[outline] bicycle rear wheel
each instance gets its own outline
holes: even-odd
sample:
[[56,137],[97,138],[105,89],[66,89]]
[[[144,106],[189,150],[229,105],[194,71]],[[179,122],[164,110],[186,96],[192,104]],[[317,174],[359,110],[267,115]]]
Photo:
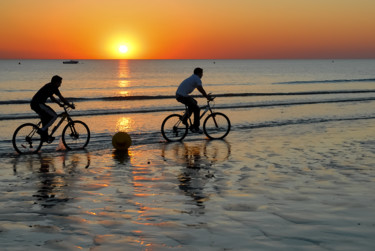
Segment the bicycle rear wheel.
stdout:
[[80,121],[70,121],[64,128],[62,134],[62,141],[67,150],[76,149],[80,149],[86,147],[89,142],[90,138],[90,131],[88,127],[84,122]]
[[30,123],[25,123],[18,127],[15,131],[12,138],[12,143],[14,148],[17,152],[21,154],[30,153],[35,153],[39,151],[42,146],[43,141],[42,143],[41,135],[37,133],[38,129],[39,129],[37,125]]
[[184,139],[187,134],[188,130],[188,126],[182,123],[182,116],[178,114],[172,114],[165,118],[162,124],[161,128],[161,132],[163,136],[167,141],[171,142],[180,141]]
[[203,126],[203,130],[206,135],[211,139],[222,139],[227,136],[230,130],[231,126],[229,118],[226,115],[222,113],[211,113],[205,120]]

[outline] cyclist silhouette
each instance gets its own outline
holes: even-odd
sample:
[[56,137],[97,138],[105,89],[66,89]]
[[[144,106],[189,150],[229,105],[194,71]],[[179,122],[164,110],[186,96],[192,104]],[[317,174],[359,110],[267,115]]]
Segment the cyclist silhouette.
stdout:
[[176,100],[181,103],[185,104],[188,108],[188,112],[187,117],[183,118],[183,123],[186,124],[188,119],[194,111],[194,119],[193,128],[190,130],[195,133],[203,133],[203,131],[199,129],[200,123],[200,108],[197,101],[188,94],[192,93],[196,88],[205,97],[209,100],[212,100],[211,95],[207,94],[202,85],[201,79],[203,76],[203,69],[199,68],[194,68],[194,74],[188,78],[181,82],[176,92]]
[[[57,103],[62,108],[64,104],[74,109],[74,105],[69,103],[62,95],[59,90],[62,82],[62,78],[56,75],[52,77],[51,82],[44,85],[33,97],[30,104],[32,110],[34,110],[39,116],[42,122],[42,127],[38,133],[40,133],[43,141],[52,140],[48,138],[48,129],[54,122],[58,117],[56,113],[50,106],[46,105],[47,99],[50,98],[53,102]],[[60,102],[52,95],[56,95],[59,98],[61,102]]]

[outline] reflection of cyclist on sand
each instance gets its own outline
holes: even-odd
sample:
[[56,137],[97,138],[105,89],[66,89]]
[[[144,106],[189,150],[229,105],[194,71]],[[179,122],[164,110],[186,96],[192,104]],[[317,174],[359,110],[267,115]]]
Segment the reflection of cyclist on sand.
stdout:
[[[49,98],[63,108],[64,104],[69,106],[74,110],[74,105],[69,103],[61,94],[58,88],[61,86],[62,80],[63,79],[59,76],[56,75],[52,77],[51,82],[43,86],[33,97],[30,105],[32,110],[33,110],[38,114],[41,119],[43,126],[40,133],[43,141],[48,141],[48,129],[54,122],[58,116],[54,110],[50,106],[46,105],[47,99]],[[53,95],[56,95],[60,100],[63,103],[61,104]]]
[[197,133],[204,133],[199,129],[200,121],[200,109],[198,105],[196,100],[188,95],[191,93],[197,88],[199,92],[201,92],[203,96],[210,100],[212,99],[210,95],[206,93],[202,85],[201,79],[203,76],[203,69],[199,68],[194,68],[194,74],[188,78],[183,81],[179,86],[176,92],[176,100],[188,106],[188,116],[184,119],[185,125],[187,120],[191,115],[194,111],[194,121],[193,128],[191,128],[191,131]]
[[[204,167],[208,168],[215,164],[220,163],[227,161],[231,153],[231,145],[227,141],[223,140],[218,141],[204,141],[201,143],[183,143],[167,144],[163,144],[161,150],[161,156],[165,162],[172,161],[177,164],[185,166],[186,163],[191,163],[186,166],[188,167]],[[194,165],[198,159],[199,159],[199,166],[194,166]],[[189,159],[189,161],[186,160]]]

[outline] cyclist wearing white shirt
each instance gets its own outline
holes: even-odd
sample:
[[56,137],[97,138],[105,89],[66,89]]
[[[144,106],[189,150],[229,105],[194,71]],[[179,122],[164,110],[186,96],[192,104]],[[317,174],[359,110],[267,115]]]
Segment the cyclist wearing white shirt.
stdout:
[[203,69],[199,68],[194,68],[194,74],[188,78],[183,81],[179,86],[176,92],[176,98],[178,102],[185,104],[188,108],[188,116],[184,118],[184,122],[186,125],[188,119],[194,111],[194,119],[193,128],[191,128],[192,132],[201,133],[203,132],[199,129],[200,121],[200,109],[197,102],[194,98],[189,95],[191,93],[196,89],[205,97],[211,101],[211,96],[207,94],[202,85],[201,79],[203,76]]

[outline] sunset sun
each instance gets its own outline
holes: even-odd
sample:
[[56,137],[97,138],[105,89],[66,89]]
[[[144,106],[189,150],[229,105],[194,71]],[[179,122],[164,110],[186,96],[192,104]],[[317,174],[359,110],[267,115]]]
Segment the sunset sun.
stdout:
[[128,39],[123,39],[121,35],[115,34],[111,36],[103,43],[104,54],[105,52],[107,58],[118,59],[128,59],[132,58],[136,55],[137,49],[137,45],[136,47],[133,45],[137,44],[137,41],[133,41],[132,39],[126,38]]
[[120,45],[119,48],[119,52],[124,54],[125,53],[129,52],[128,51],[128,47],[125,45]]

